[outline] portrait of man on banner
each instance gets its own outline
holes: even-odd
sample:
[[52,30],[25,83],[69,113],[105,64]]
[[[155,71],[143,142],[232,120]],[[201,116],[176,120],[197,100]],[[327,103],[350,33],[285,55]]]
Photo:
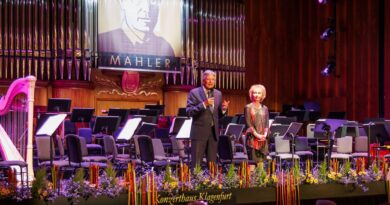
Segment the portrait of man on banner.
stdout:
[[119,0],[115,1],[109,0],[99,1],[98,8],[99,17],[98,20],[98,50],[101,56],[116,54],[123,56],[126,55],[156,56],[165,57],[172,57],[179,56],[181,49],[181,31],[180,0]]

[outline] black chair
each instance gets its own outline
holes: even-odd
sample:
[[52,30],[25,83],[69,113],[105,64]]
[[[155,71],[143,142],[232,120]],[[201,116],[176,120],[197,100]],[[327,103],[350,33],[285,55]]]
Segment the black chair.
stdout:
[[70,134],[76,134],[76,127],[75,123],[70,121],[70,119],[69,121],[68,119],[64,121],[64,133],[65,135]]
[[159,161],[155,160],[154,153],[153,144],[152,140],[149,136],[143,135],[139,135],[137,141],[138,139],[138,143],[140,154],[140,158],[143,164],[145,165],[159,168],[164,167],[169,164],[172,165],[177,164],[173,162],[161,161]]
[[237,165],[242,163],[244,161],[248,161],[249,164],[255,164],[257,163],[252,160],[245,159],[239,158],[241,159],[235,159],[234,157],[231,140],[230,136],[226,135],[222,135],[219,137],[218,144],[218,156],[219,162],[223,165],[227,165],[232,163]]
[[295,138],[295,154],[299,156],[301,159],[304,156],[308,158],[313,159],[313,153],[309,145],[308,138],[306,137],[302,137],[300,136]]
[[164,148],[164,150],[169,151],[173,148],[172,147],[171,141],[169,137],[169,129],[167,128],[157,128],[156,127],[154,136],[162,141]]
[[106,163],[96,162],[91,162],[93,161],[87,162],[83,160],[83,159],[81,147],[81,144],[79,136],[72,134],[70,134],[66,136],[66,143],[68,150],[68,154],[69,164],[74,167],[79,167],[88,168],[91,164],[95,164],[99,166],[101,168],[106,168],[107,166],[107,164]]

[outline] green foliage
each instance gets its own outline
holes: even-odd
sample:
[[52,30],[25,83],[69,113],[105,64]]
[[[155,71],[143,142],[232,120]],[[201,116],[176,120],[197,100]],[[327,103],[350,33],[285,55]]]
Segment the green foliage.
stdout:
[[173,177],[172,176],[172,171],[170,166],[168,165],[166,165],[164,178],[164,182],[165,182],[169,183],[174,181]]
[[253,175],[252,175],[254,183],[255,183],[254,185],[259,187],[264,186],[266,185],[267,181],[265,181],[267,174],[265,170],[264,169],[264,165],[262,161],[260,161],[257,165],[257,166]]
[[324,183],[328,182],[327,181],[327,164],[325,159],[320,165],[319,174],[319,179]]
[[295,179],[299,179],[300,175],[300,166],[298,160],[295,160],[293,171],[294,177]]
[[112,165],[112,163],[108,163],[108,164],[105,170],[106,177],[110,180],[110,183],[113,187],[117,182],[116,174],[117,174]]
[[372,168],[371,168],[373,173],[379,173],[379,169],[377,165],[377,163],[374,159],[374,162],[372,164]]
[[197,163],[194,170],[194,175],[197,175],[201,174],[202,170],[202,169],[199,163]]
[[225,177],[224,183],[226,187],[231,188],[239,187],[238,186],[239,184],[237,174],[236,176],[235,168],[234,164],[230,164],[228,171]]
[[75,175],[73,179],[73,181],[81,184],[83,183],[85,175],[84,169],[82,168],[78,168],[76,171]]
[[32,193],[33,198],[39,198],[40,196],[39,191],[46,187],[46,170],[43,168],[42,168],[38,170],[36,174],[35,179],[32,183],[31,193]]
[[347,175],[348,175],[351,169],[351,165],[349,160],[345,160],[344,165],[344,174]]

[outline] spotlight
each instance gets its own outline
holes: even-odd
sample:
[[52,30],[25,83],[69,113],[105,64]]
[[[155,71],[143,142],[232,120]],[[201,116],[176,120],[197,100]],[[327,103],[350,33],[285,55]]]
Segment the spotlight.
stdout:
[[328,40],[335,32],[335,31],[334,27],[330,26],[331,27],[326,28],[320,36],[321,39],[324,40]]
[[318,3],[322,4],[326,4],[327,2],[327,0],[318,0]]
[[335,69],[335,62],[333,61],[328,61],[328,64],[322,69],[321,74],[322,76],[327,77],[331,75]]

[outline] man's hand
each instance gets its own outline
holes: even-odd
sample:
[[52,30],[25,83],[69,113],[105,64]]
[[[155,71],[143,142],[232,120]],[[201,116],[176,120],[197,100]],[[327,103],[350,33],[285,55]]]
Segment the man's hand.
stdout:
[[222,105],[222,110],[226,111],[228,108],[230,101],[223,100]]
[[211,106],[215,105],[214,104],[214,97],[210,97],[212,98],[208,98],[203,102],[206,107]]

